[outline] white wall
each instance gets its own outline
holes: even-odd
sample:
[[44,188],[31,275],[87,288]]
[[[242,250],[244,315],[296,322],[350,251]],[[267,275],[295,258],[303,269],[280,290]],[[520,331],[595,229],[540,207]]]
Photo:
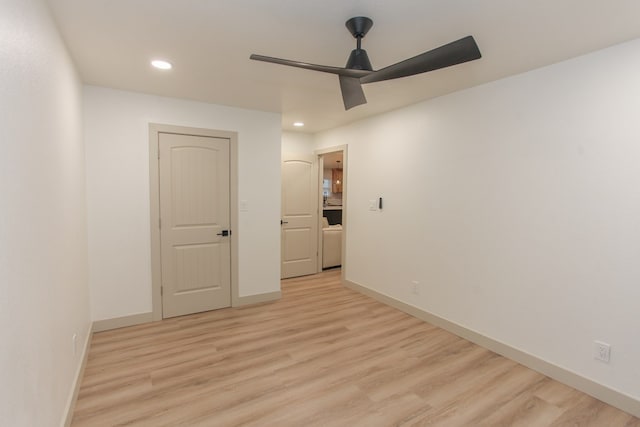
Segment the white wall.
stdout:
[[197,102],[152,96],[91,86],[84,87],[88,209],[89,215],[89,266],[92,316],[94,320],[110,319],[152,311],[150,251],[149,150],[148,123],[157,123],[215,129],[238,132],[239,162],[239,199],[248,201],[249,211],[239,213],[239,251],[239,294],[243,296],[279,291],[280,146],[281,142],[280,115],[226,107]]
[[314,142],[312,134],[297,132],[292,132],[282,131],[282,153],[291,154],[313,154],[313,146]]
[[[433,100],[316,135],[317,148],[349,144],[347,279],[418,307],[639,399],[640,395],[640,342],[638,338],[640,289],[640,114],[640,39],[579,58]],[[592,340],[602,340],[612,345],[610,365],[594,360]],[[368,199],[384,196],[384,211],[368,212]],[[420,280],[420,295],[411,295],[410,281]]]
[[[87,278],[87,251],[84,160],[81,118],[81,87],[76,73],[44,3],[38,0],[5,0],[0,5],[0,155],[0,330],[0,424],[7,426],[58,426],[62,422],[81,360],[81,351],[90,326]],[[72,334],[78,335],[78,352],[74,356]]]

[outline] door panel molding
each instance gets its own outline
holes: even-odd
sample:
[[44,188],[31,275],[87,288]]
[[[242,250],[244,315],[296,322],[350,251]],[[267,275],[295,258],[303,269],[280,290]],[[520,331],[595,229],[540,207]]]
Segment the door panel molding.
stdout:
[[232,232],[230,237],[231,259],[231,306],[238,306],[240,302],[238,283],[238,196],[237,192],[238,186],[238,141],[237,132],[178,126],[154,123],[149,123],[149,165],[150,187],[150,229],[151,245],[150,249],[152,281],[152,317],[154,321],[162,320],[162,297],[161,292],[162,274],[161,265],[160,214],[159,137],[161,133],[229,139],[229,199],[230,203],[229,218],[230,228]]

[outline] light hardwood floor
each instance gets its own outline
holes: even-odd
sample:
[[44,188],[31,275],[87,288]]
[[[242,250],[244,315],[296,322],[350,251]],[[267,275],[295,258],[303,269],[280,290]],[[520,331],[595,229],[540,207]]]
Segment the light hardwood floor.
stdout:
[[72,426],[279,426],[408,426],[425,425],[448,426],[640,426],[640,420],[485,349],[342,286],[338,270],[282,282],[282,300],[273,303],[214,311],[95,334],[74,415]]

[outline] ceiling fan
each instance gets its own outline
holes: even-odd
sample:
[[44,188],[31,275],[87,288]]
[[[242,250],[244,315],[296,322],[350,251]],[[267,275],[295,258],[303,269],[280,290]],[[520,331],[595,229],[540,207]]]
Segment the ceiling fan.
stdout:
[[361,48],[361,41],[373,25],[373,21],[366,17],[354,17],[345,22],[346,27],[357,41],[357,47],[352,51],[344,68],[306,63],[254,54],[250,55],[250,59],[329,73],[338,75],[344,104],[346,110],[367,103],[361,84],[371,83],[414,75],[447,67],[481,58],[481,54],[473,36],[468,36],[463,38],[376,71],[373,70],[366,51]]

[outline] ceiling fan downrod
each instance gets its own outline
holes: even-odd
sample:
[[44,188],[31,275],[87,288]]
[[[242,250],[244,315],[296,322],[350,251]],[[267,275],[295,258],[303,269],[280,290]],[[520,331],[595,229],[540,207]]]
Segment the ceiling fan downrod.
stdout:
[[373,26],[373,22],[370,18],[364,17],[354,17],[346,21],[345,25],[350,32],[357,41],[357,47],[351,52],[345,68],[352,69],[372,71],[373,69],[365,50],[361,48],[361,40],[371,28]]

